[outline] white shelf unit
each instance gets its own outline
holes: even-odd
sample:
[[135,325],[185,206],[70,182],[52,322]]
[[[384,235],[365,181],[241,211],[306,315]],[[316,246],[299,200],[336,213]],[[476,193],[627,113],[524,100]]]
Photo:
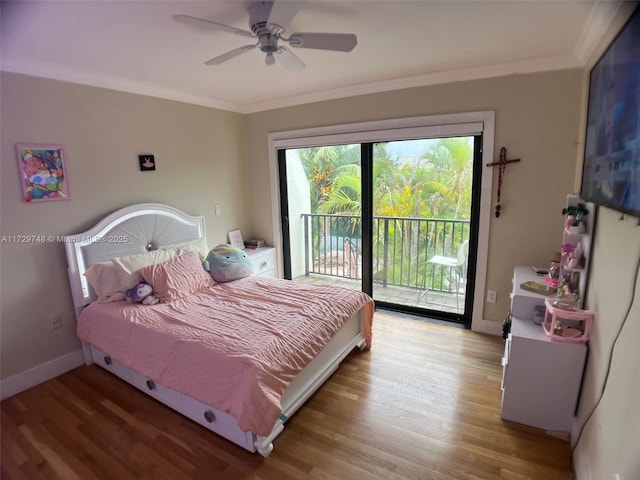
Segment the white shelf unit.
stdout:
[[520,266],[515,269],[513,280],[512,301],[512,328],[505,345],[505,351],[503,359],[502,399],[501,418],[550,431],[570,432],[579,394],[587,348],[585,343],[576,344],[551,341],[544,332],[542,327],[533,323],[532,319],[535,306],[544,304],[546,296],[521,289],[518,285],[531,280],[541,282],[541,277],[535,274],[530,267]]
[[567,195],[567,206],[583,203],[590,213],[584,217],[584,222],[586,226],[584,233],[571,233],[565,228],[563,228],[563,244],[570,244],[576,247],[579,242],[582,246],[584,259],[582,265],[578,268],[571,268],[563,265],[561,268],[561,277],[565,277],[569,278],[573,275],[578,275],[577,280],[571,282],[572,290],[580,296],[578,307],[583,309],[583,302],[586,289],[587,276],[589,267],[590,254],[593,231],[595,212],[595,204],[585,201],[575,194]]

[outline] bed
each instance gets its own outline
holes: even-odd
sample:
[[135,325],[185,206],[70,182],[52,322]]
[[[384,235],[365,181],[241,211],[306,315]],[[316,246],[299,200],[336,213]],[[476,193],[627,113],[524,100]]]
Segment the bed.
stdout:
[[[85,232],[64,237],[69,278],[77,319],[77,329],[87,364],[96,363],[152,397],[210,430],[252,452],[257,452],[266,457],[273,450],[273,440],[283,431],[285,423],[332,374],[353,349],[370,349],[373,300],[363,293],[334,287],[322,287],[255,275],[224,283],[215,283],[200,263],[207,250],[204,217],[193,217],[165,204],[140,204],[124,208],[112,213]],[[104,281],[96,282],[96,270],[112,274],[116,265],[117,285],[122,286],[123,270],[127,278],[149,279],[162,300],[154,305],[130,304],[118,293],[105,295]],[[135,264],[145,258],[145,267],[136,270]]]

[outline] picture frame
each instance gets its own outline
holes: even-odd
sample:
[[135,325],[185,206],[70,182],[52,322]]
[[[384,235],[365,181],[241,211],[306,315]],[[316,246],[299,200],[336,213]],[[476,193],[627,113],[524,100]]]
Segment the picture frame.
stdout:
[[634,12],[590,72],[589,96],[582,177],[580,197],[584,200],[640,218],[640,91],[637,86],[640,69],[640,6]]
[[231,245],[239,248],[244,250],[244,242],[242,237],[241,230],[236,230],[228,232],[228,236],[229,242]]
[[40,144],[32,144],[22,143],[16,145],[16,149],[21,188],[24,201],[28,203],[49,201],[66,200],[70,199],[65,160],[66,154],[64,145]]
[[156,169],[155,157],[151,154],[146,154],[144,155],[139,155],[138,157],[139,161],[140,171],[155,171]]

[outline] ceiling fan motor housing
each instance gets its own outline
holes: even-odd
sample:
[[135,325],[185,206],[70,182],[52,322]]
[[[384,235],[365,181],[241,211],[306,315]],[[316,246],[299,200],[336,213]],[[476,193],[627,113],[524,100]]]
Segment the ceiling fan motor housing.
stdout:
[[262,52],[269,53],[274,53],[278,51],[278,41],[283,30],[281,26],[267,23],[274,3],[270,1],[261,1],[253,3],[249,6],[249,22],[251,30],[258,38],[259,42],[259,47]]
[[250,27],[254,33],[258,38],[260,50],[265,53],[274,52],[278,51],[278,41],[280,37],[279,31],[273,32],[267,27],[267,25],[264,21],[259,24],[254,24]]

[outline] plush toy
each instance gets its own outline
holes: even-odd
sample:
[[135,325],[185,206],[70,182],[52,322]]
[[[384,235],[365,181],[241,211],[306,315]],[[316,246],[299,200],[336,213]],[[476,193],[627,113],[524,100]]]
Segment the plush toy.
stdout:
[[249,276],[253,273],[253,265],[243,250],[230,245],[223,244],[216,247],[210,251],[206,259],[209,265],[209,271],[213,279],[217,282],[226,282],[235,280]]
[[147,305],[153,305],[158,304],[159,300],[153,293],[153,289],[151,285],[145,282],[141,282],[132,288],[125,291],[125,295],[128,302],[133,303],[141,303]]

